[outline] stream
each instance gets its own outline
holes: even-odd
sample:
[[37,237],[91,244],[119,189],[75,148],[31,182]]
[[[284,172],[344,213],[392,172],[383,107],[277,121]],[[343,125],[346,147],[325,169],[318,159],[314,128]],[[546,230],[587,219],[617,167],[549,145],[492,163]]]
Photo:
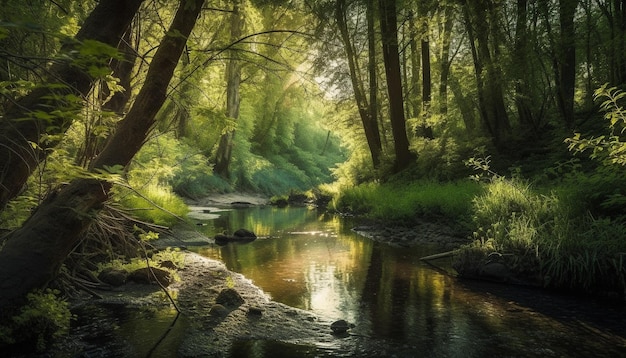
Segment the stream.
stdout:
[[[439,259],[435,268],[418,258],[442,251],[435,246],[394,247],[365,238],[352,231],[354,222],[308,208],[252,207],[196,215],[199,230],[210,237],[223,232],[231,233],[240,228],[251,230],[260,238],[248,244],[208,245],[192,249],[204,256],[223,261],[228,269],[243,274],[266,292],[276,301],[334,319],[344,319],[354,324],[350,334],[379,340],[385,348],[385,355],[399,357],[611,357],[626,356],[626,315],[623,307],[617,307],[587,299],[549,293],[536,289],[457,279],[451,273],[450,263]],[[332,351],[305,349],[267,341],[242,341],[231,352],[231,357],[304,357],[333,356]],[[205,208],[197,213],[210,211]]]

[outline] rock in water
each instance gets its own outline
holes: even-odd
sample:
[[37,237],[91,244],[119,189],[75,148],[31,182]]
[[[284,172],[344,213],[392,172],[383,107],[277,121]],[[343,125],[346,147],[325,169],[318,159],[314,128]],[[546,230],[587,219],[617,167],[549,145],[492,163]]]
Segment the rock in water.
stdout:
[[257,237],[254,233],[248,230],[244,229],[237,229],[232,235],[238,238],[252,239],[256,239]]
[[350,324],[347,321],[343,320],[344,319],[333,322],[330,327],[334,334],[341,334],[346,333],[349,329],[354,327],[354,325]]

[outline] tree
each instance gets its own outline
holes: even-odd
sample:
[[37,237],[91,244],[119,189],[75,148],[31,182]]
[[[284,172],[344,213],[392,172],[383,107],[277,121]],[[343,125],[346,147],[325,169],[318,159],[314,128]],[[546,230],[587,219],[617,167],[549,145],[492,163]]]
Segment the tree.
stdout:
[[440,57],[440,72],[439,95],[439,114],[446,116],[448,111],[448,80],[450,73],[450,52],[451,38],[454,21],[454,7],[449,1],[445,1],[441,6],[443,7],[443,30],[440,36],[441,40]]
[[574,101],[576,78],[576,36],[574,19],[579,0],[559,0],[559,7],[560,35],[560,48],[558,60],[558,72],[557,76],[559,84],[557,88],[558,92],[557,98],[562,117],[568,127],[572,127],[574,120]]
[[482,122],[490,135],[495,146],[501,150],[505,145],[511,133],[511,129],[505,102],[503,86],[503,77],[500,65],[500,47],[498,21],[498,3],[490,0],[472,1],[466,0],[463,9],[465,24],[469,38],[473,61],[476,80],[479,111]]
[[63,47],[61,51],[71,57],[77,54],[76,58],[53,65],[49,70],[50,74],[46,82],[53,85],[42,84],[7,108],[0,122],[0,209],[3,209],[10,200],[19,194],[31,173],[58,143],[61,137],[81,108],[77,101],[77,96],[86,97],[91,89],[95,79],[103,74],[100,69],[107,64],[114,51],[109,51],[106,46],[115,48],[126,30],[143,0],[101,0],[91,13],[73,40]]
[[[241,64],[238,58],[236,50],[231,50],[231,54],[226,69],[226,116],[235,121],[239,118],[240,98],[239,89],[241,81]],[[215,157],[215,161],[214,172],[226,179],[230,176],[229,170],[234,143],[235,129],[231,129],[222,134]],[[243,3],[239,0],[233,1],[233,9],[231,14],[230,33],[230,42],[234,43],[241,38],[243,30],[244,21],[243,16]]]
[[428,21],[430,4],[426,4],[423,2],[418,2],[418,9],[421,20],[421,37],[420,42],[422,70],[422,109],[421,113],[423,118],[421,127],[423,136],[430,139],[434,138],[432,128],[426,124],[426,118],[430,116],[432,96],[432,83],[431,68],[429,30],[429,25]]
[[81,236],[89,226],[95,215],[102,207],[108,196],[112,183],[110,176],[98,174],[108,172],[118,172],[129,163],[135,154],[141,147],[154,124],[156,115],[166,98],[167,88],[179,59],[200,12],[205,0],[181,0],[178,10],[170,26],[152,60],[144,83],[134,103],[103,150],[93,162],[91,168],[92,176],[76,179],[47,197],[21,228],[14,231],[9,235],[0,253],[0,318],[5,319],[9,317],[13,309],[21,303],[27,293],[33,289],[42,287],[56,275],[63,261],[80,240]]
[[402,90],[399,49],[397,33],[397,14],[395,1],[391,1],[379,0],[379,11],[383,57],[385,65],[387,88],[389,99],[390,115],[394,145],[395,158],[394,167],[394,171],[399,171],[411,164],[415,160],[414,156],[409,149],[409,143],[406,131],[406,125],[404,113],[404,102]]
[[382,147],[381,139],[377,119],[377,108],[376,87],[372,88],[376,83],[375,61],[375,50],[372,45],[375,40],[373,31],[374,27],[373,18],[373,0],[368,0],[367,8],[368,44],[369,57],[370,95],[369,102],[366,93],[365,85],[360,70],[358,55],[354,42],[349,31],[347,18],[348,8],[345,0],[337,0],[335,6],[335,20],[339,31],[340,39],[343,45],[350,74],[350,79],[355,99],[365,134],[374,167],[378,167],[381,161]]

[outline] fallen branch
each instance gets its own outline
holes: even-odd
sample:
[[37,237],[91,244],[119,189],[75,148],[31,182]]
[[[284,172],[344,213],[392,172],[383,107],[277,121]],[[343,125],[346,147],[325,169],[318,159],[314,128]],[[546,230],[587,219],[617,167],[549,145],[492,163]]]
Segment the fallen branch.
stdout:
[[447,252],[435,254],[427,256],[420,258],[420,260],[425,261],[438,259],[445,258],[453,256],[456,252],[458,250],[453,250]]

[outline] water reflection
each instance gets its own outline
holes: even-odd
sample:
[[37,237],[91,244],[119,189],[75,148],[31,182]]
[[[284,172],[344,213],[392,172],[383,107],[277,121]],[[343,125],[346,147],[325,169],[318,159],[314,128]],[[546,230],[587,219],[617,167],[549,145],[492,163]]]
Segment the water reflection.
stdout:
[[[395,248],[363,238],[350,231],[350,224],[307,208],[255,208],[231,211],[216,220],[214,226],[205,226],[208,237],[223,231],[231,232],[239,228],[252,229],[260,238],[246,245],[209,246],[198,249],[201,254],[223,261],[229,269],[243,274],[268,293],[277,301],[335,319],[342,318],[357,324],[352,333],[383,340],[388,347],[387,353],[402,356],[480,357],[485,356],[614,356],[626,354],[626,341],[621,331],[617,335],[601,333],[606,340],[600,340],[588,329],[589,324],[564,324],[562,320],[547,316],[515,301],[463,284],[419,261],[420,257],[434,253],[435,247]],[[258,349],[269,344],[251,344]]]

